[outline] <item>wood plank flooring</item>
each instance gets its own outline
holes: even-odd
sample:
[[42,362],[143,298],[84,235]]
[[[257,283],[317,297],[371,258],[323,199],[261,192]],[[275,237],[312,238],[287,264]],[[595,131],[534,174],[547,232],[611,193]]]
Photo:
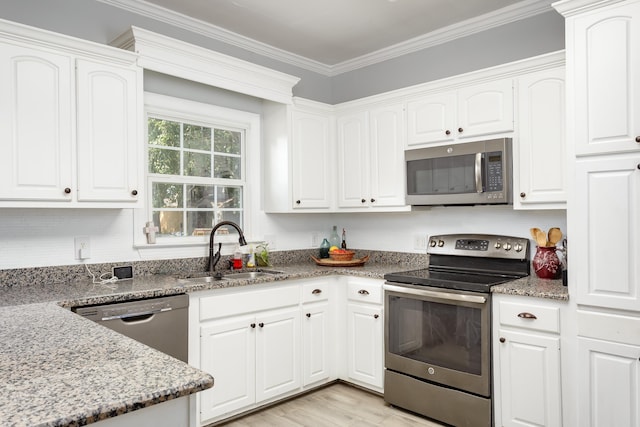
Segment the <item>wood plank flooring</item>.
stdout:
[[343,383],[337,383],[329,386],[223,424],[224,427],[332,427],[341,426],[356,427],[375,426],[398,427],[440,427],[441,425],[417,416],[386,404],[381,397]]

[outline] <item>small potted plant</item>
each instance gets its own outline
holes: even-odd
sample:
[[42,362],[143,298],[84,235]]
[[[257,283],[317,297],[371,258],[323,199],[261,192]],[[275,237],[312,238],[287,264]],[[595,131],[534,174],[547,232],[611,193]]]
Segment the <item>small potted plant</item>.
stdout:
[[256,259],[257,266],[262,267],[266,267],[270,266],[268,246],[268,243],[264,242],[256,246],[255,260]]

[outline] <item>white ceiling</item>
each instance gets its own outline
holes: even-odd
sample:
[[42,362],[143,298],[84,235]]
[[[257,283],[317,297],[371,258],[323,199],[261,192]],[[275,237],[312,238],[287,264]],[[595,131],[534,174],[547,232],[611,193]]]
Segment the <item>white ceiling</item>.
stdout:
[[407,46],[413,50],[510,22],[550,10],[551,0],[291,0],[98,0],[185,27],[231,43],[281,60],[285,57],[293,58],[290,62],[310,68],[319,68],[328,74],[337,66],[357,68],[359,62],[371,63],[386,59],[392,51],[407,53]]

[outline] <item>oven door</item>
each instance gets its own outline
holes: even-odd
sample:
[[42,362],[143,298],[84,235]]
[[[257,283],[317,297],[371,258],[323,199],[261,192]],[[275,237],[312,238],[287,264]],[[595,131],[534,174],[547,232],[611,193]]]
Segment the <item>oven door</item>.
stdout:
[[385,292],[385,369],[394,371],[482,396],[489,397],[491,393],[490,338],[491,329],[490,310],[490,294],[458,291],[422,286],[409,286],[388,281],[384,286]]

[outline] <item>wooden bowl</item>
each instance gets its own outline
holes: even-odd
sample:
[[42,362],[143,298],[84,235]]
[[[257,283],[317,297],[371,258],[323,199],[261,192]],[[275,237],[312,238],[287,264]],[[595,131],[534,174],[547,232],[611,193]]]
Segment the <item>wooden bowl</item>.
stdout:
[[329,256],[332,260],[339,261],[351,261],[355,255],[355,251],[351,251],[349,250],[346,252],[340,252],[332,251],[334,252],[329,252]]

